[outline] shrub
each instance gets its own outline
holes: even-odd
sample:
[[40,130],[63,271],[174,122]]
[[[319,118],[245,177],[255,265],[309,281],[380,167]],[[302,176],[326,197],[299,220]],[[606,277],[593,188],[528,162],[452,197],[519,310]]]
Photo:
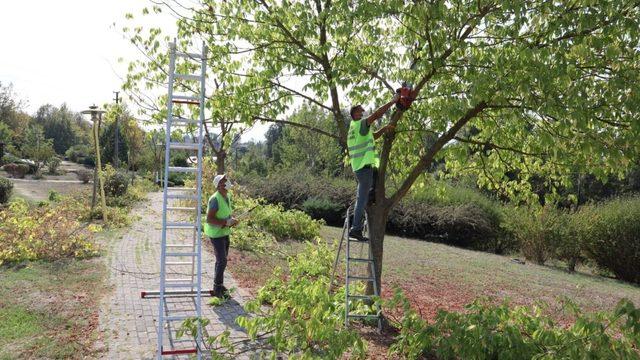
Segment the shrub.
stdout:
[[302,205],[302,210],[314,219],[322,219],[332,225],[338,225],[343,219],[343,215],[346,211],[346,209],[343,205],[326,198],[314,198],[310,198],[304,201]]
[[13,184],[10,180],[3,177],[0,177],[0,204],[4,204],[7,203],[11,195],[13,188]]
[[79,180],[80,180],[85,184],[87,184],[93,177],[93,172],[89,170],[85,169],[79,169],[76,174]]
[[61,163],[61,159],[55,156],[53,157],[47,161],[48,173],[52,175],[56,175],[58,173],[58,169]]
[[531,308],[520,306],[511,308],[508,304],[495,305],[484,301],[477,301],[467,306],[465,312],[455,312],[439,311],[434,322],[430,325],[412,310],[407,299],[397,290],[394,299],[386,305],[395,308],[400,305],[404,314],[397,325],[401,329],[395,342],[390,348],[390,353],[413,359],[422,357],[444,359],[639,359],[638,347],[640,343],[640,310],[627,300],[620,300],[614,311],[591,314],[585,314],[575,305],[568,303],[563,307],[577,319],[572,326],[566,327],[545,315],[542,307]]
[[365,344],[355,331],[344,327],[344,287],[335,293],[329,293],[330,274],[335,254],[334,249],[319,241],[319,244],[309,244],[304,251],[289,260],[289,277],[285,279],[277,268],[265,285],[259,291],[256,299],[247,303],[245,307],[250,316],[238,317],[237,323],[246,329],[250,337],[254,339],[260,335],[266,340],[266,345],[276,354],[284,354],[294,358],[313,358],[340,359],[349,350],[351,357],[363,358],[365,354]]
[[24,164],[20,164],[13,163],[9,164],[3,166],[4,170],[11,176],[15,178],[24,178],[26,174],[27,174],[29,170],[29,166]]
[[65,153],[66,158],[73,162],[82,163],[84,159],[88,158],[93,159],[93,151],[92,147],[88,145],[79,144],[73,146],[68,149]]
[[49,201],[54,202],[59,201],[61,198],[60,193],[54,190],[50,190],[49,192],[48,199]]
[[507,230],[511,232],[518,242],[520,250],[526,258],[540,264],[544,264],[544,262],[554,255],[558,245],[562,242],[565,235],[568,221],[567,214],[562,211],[557,209],[550,205],[540,208],[512,208],[506,217],[504,225]]
[[320,223],[312,219],[302,211],[296,210],[286,210],[280,205],[260,205],[252,211],[248,223],[256,225],[272,234],[279,240],[284,240],[288,239],[301,241],[310,240],[319,235],[320,227]]
[[107,165],[101,175],[103,176],[105,196],[110,197],[118,197],[122,196],[126,194],[129,183],[129,177],[123,172],[115,170],[111,165]]
[[615,199],[599,205],[591,205],[585,206],[579,211],[580,225],[577,229],[578,236],[583,240],[587,256],[601,268],[611,271],[617,278],[631,282],[640,283],[640,232],[640,196]]
[[87,230],[78,221],[85,208],[69,197],[55,205],[45,204],[39,207],[30,206],[25,200],[19,199],[11,203],[8,208],[0,212],[0,265],[27,260],[55,260],[63,258],[82,258],[97,255],[96,246],[88,239]]

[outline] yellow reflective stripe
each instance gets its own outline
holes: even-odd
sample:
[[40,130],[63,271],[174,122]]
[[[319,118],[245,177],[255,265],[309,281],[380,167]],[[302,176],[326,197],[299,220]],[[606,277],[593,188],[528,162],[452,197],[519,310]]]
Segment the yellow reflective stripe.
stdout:
[[368,151],[372,151],[376,149],[375,148],[374,146],[369,146],[371,147],[368,147],[362,151],[355,154],[350,155],[351,158],[353,159],[365,156],[365,155]]
[[373,144],[373,140],[367,140],[369,141],[353,146],[349,147],[348,150],[350,151],[354,151],[365,147]]

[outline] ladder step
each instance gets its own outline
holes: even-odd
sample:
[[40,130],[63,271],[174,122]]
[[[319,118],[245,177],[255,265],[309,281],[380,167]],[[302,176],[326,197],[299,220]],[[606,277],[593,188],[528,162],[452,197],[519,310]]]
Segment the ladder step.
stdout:
[[361,258],[350,258],[352,257],[348,258],[349,261],[358,262],[371,262],[375,261],[373,259]]
[[161,355],[180,355],[193,354],[197,353],[197,349],[195,348],[191,349],[186,349],[166,350],[161,350]]
[[369,242],[368,240],[364,241],[358,240],[354,238],[350,237],[348,239],[349,242],[361,243],[364,244],[368,244]]
[[193,264],[192,260],[191,262],[166,262],[165,265],[171,266],[171,265],[175,266],[179,266],[192,265]]
[[165,316],[163,319],[163,320],[168,321],[182,321],[191,318],[195,317],[193,316],[188,316],[185,315],[181,316]]
[[167,229],[192,229],[196,227],[196,224],[192,223],[180,222],[172,223],[167,223],[166,226]]
[[165,282],[187,282],[191,281],[191,278],[177,278],[173,279],[165,279]]
[[361,314],[347,314],[347,317],[352,318],[375,318],[375,319],[379,318],[379,315],[377,314],[369,314],[365,315]]
[[199,146],[200,147],[198,143],[189,143],[171,142],[169,145],[170,149],[183,150],[199,150]]
[[350,276],[346,278],[349,280],[358,280],[369,281],[373,281],[376,280],[372,277],[356,276],[355,276]]
[[175,125],[190,124],[196,125],[200,123],[200,120],[198,119],[191,119],[179,117],[176,117],[171,119],[172,124],[174,123],[178,123]]
[[171,187],[173,188],[169,188],[166,190],[173,191],[196,191],[196,189],[195,188],[177,187]]
[[195,173],[197,172],[197,168],[191,167],[168,167],[169,172],[178,172],[191,173]]
[[169,248],[191,248],[195,245],[191,244],[167,244],[166,247]]
[[165,256],[173,257],[188,256],[190,257],[197,256],[197,253],[193,252],[189,252],[187,253],[166,253]]
[[376,295],[347,295],[348,298],[352,299],[356,299],[367,300],[373,298],[371,297]]
[[165,209],[172,211],[195,211],[198,210],[194,207],[168,207]]
[[196,81],[200,81],[200,77],[196,75],[184,74],[175,73],[174,76],[175,78],[180,79]]
[[176,56],[185,58],[196,59],[200,60],[202,58],[201,54],[184,52],[176,52]]
[[197,195],[180,195],[168,194],[167,197],[167,199],[171,199],[188,200],[197,200]]
[[193,283],[185,283],[181,284],[165,284],[165,288],[197,288],[197,284]]
[[200,100],[198,97],[190,96],[174,95],[172,99],[173,104],[174,103],[189,104],[199,105],[200,104]]

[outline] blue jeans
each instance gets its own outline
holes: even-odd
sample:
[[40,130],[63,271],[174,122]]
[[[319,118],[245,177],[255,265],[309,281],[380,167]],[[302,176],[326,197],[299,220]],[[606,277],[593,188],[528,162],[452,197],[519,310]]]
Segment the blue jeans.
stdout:
[[216,259],[214,271],[214,289],[219,286],[223,285],[224,277],[224,272],[226,268],[230,242],[229,236],[225,236],[217,238],[209,238],[214,248],[214,252]]
[[363,227],[364,212],[368,203],[370,191],[374,182],[374,170],[369,166],[356,171],[355,174],[358,182],[357,193],[356,206],[355,206],[353,223],[349,231],[358,232],[362,231]]

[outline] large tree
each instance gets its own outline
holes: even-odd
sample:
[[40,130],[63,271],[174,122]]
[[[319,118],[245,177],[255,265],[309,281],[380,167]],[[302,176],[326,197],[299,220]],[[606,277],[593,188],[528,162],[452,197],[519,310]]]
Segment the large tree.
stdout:
[[479,184],[511,196],[535,200],[527,180],[533,176],[545,177],[549,188],[569,182],[571,169],[603,177],[624,172],[631,158],[637,158],[640,127],[638,112],[640,103],[639,38],[640,1],[580,0],[567,1],[491,0],[412,1],[390,0],[366,1],[340,0],[275,1],[207,0],[194,5],[190,2],[170,9],[178,16],[181,39],[204,39],[215,52],[244,62],[232,72],[242,79],[251,79],[252,89],[237,87],[237,91],[261,90],[262,107],[250,107],[251,118],[282,123],[289,107],[303,101],[331,112],[336,125],[336,133],[299,124],[319,134],[335,137],[345,146],[348,121],[343,114],[354,103],[375,106],[389,100],[402,80],[413,84],[417,99],[408,111],[393,110],[388,119],[397,129],[378,142],[381,159],[376,191],[377,202],[368,209],[373,253],[376,259],[377,280],[381,280],[384,231],[389,212],[405,196],[433,162],[444,160],[449,174],[475,173]]

